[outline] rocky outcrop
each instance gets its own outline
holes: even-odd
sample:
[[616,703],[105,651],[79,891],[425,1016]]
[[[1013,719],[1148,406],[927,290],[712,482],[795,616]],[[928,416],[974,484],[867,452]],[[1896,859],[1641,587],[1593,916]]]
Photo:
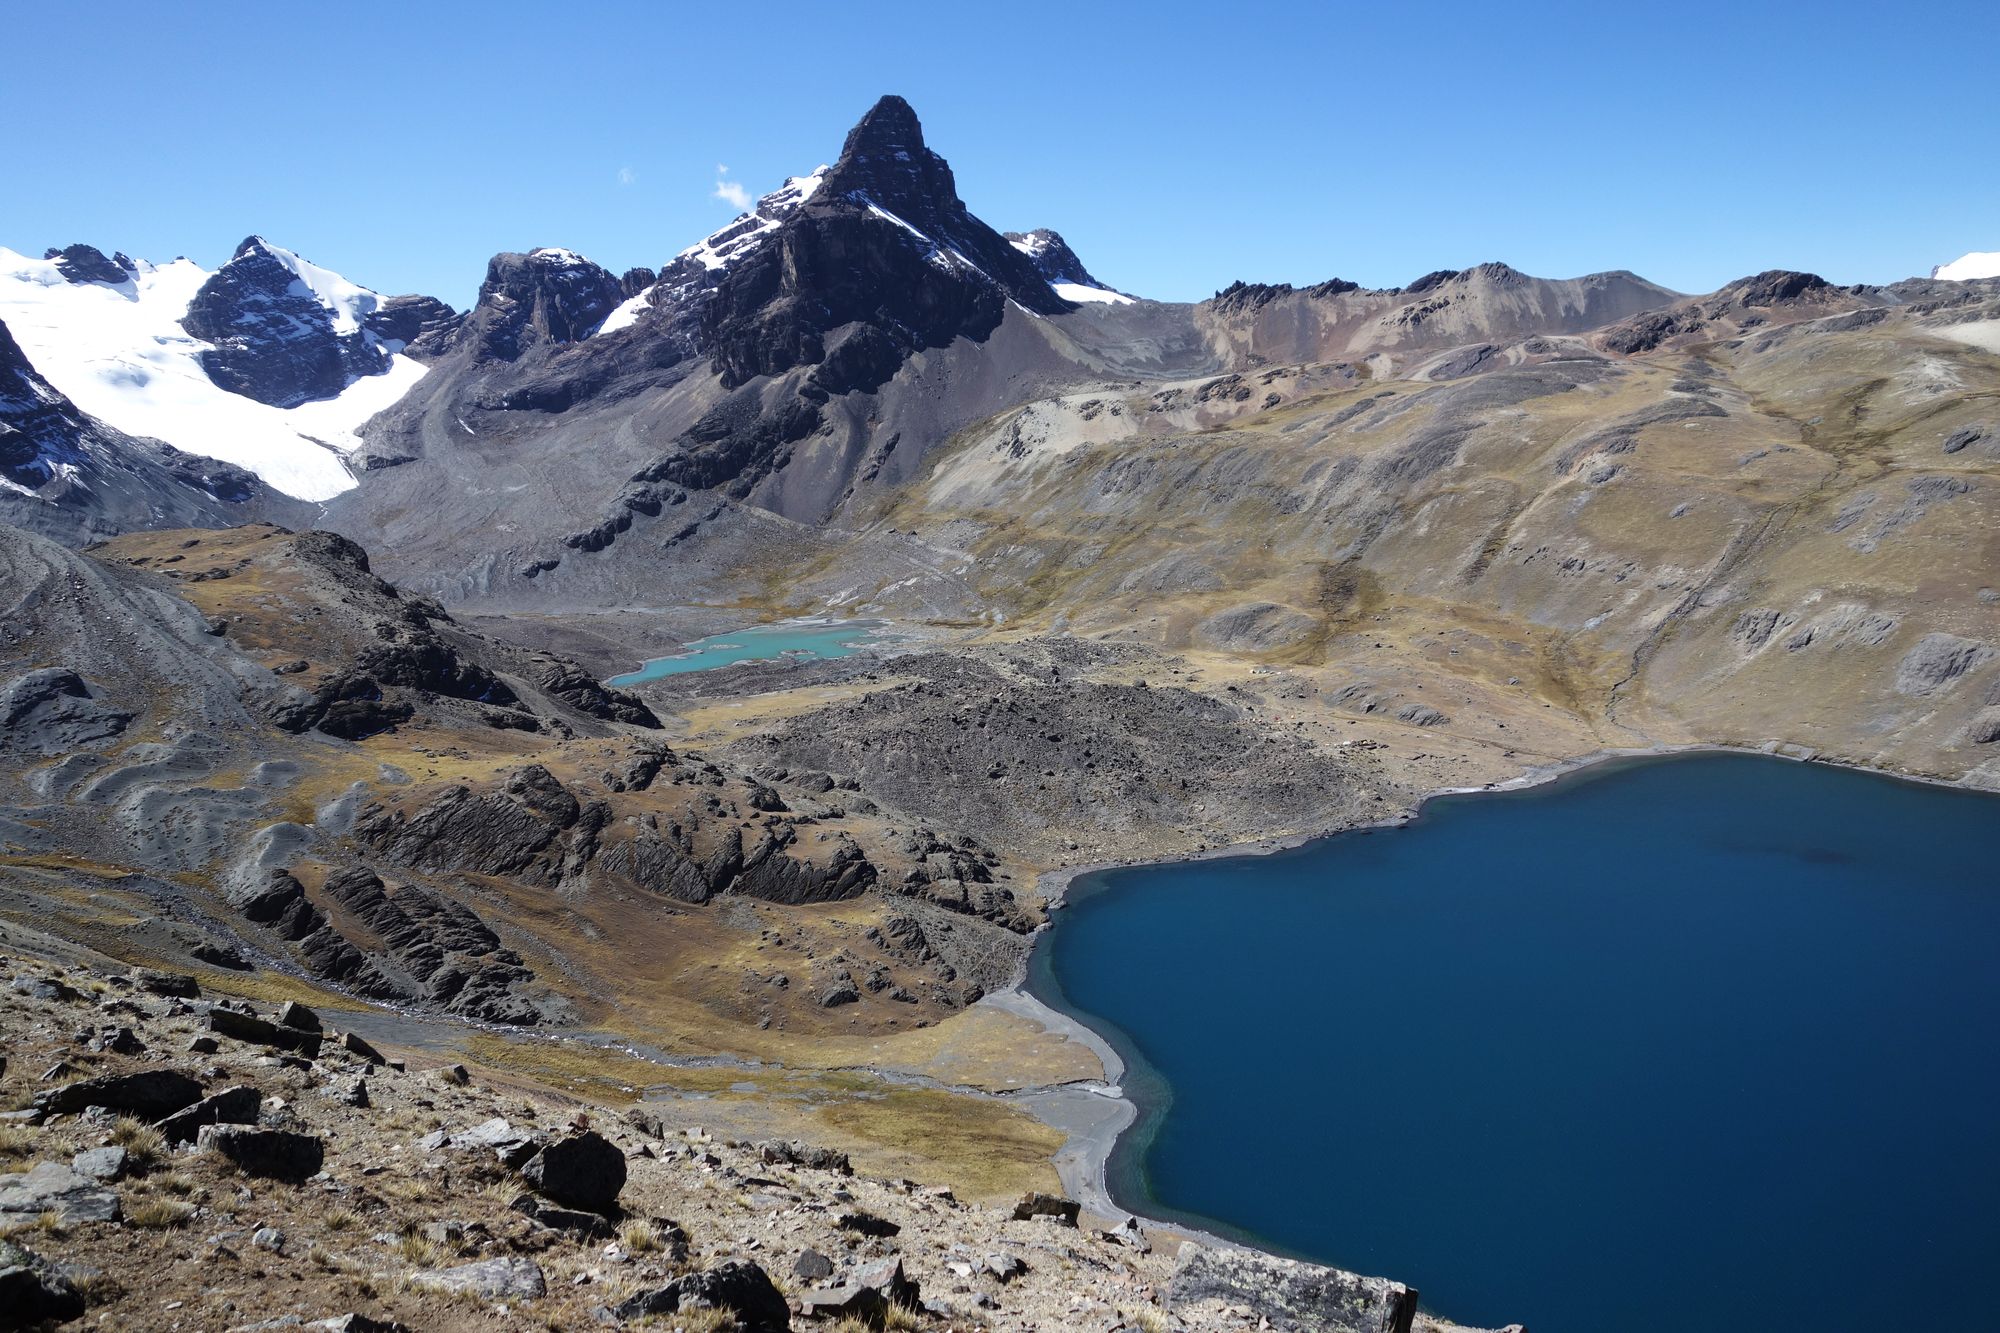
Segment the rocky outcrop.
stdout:
[[362,318],[361,326],[393,351],[401,344],[401,349],[420,356],[439,349],[456,331],[464,317],[443,301],[425,295],[399,295],[384,299],[376,308]]
[[[575,797],[543,767],[531,764],[510,774],[501,790],[480,794],[465,786],[452,787],[410,816],[384,811],[365,814],[354,830],[357,838],[397,863],[419,869],[465,871],[499,875],[524,875],[579,816],[581,807]],[[549,869],[543,866],[532,878],[549,879]]]
[[70,753],[116,737],[128,726],[136,714],[94,697],[81,677],[64,668],[46,668],[21,675],[0,686],[0,754],[10,751],[46,755]]
[[645,703],[634,694],[604,685],[575,662],[564,660],[553,661],[536,682],[540,689],[581,712],[604,720],[651,728],[660,726],[659,719]]
[[44,258],[55,262],[59,271],[68,282],[76,284],[97,283],[120,285],[131,280],[137,270],[134,262],[122,253],[109,258],[93,246],[79,243],[60,248],[52,247],[45,251]]
[[1254,1251],[1189,1245],[1167,1291],[1167,1305],[1185,1318],[1207,1304],[1244,1306],[1281,1333],[1409,1333],[1417,1312],[1418,1292],[1400,1283],[1282,1259]]
[[1108,286],[1091,275],[1080,259],[1060,234],[1049,228],[1038,228],[1025,233],[1007,232],[1002,235],[1016,249],[1027,255],[1042,278],[1051,284],[1066,283],[1102,289]]
[[514,361],[535,346],[572,343],[588,337],[624,298],[618,280],[604,268],[570,251],[558,248],[544,248],[525,253],[501,253],[491,259],[476,302],[455,336],[456,343],[469,348],[476,361]]

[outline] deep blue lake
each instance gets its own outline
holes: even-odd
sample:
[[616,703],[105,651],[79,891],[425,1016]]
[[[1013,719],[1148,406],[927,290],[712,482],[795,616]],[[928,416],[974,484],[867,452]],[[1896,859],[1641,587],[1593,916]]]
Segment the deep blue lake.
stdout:
[[1997,1327],[1995,1279],[2000,1273],[2000,799],[1770,758],[1711,754],[1599,766],[1532,790],[1438,799],[1407,828],[1346,834],[1289,853],[1110,871],[1079,879],[1036,959],[1035,991],[1098,1026],[1136,1062],[1127,1087],[1147,1112],[1112,1160],[1113,1193],[1129,1208],[1237,1233],[1302,1257],[1411,1283],[1431,1311],[1476,1326],[1523,1321],[1536,1333],[1833,1333],[1914,1326]]

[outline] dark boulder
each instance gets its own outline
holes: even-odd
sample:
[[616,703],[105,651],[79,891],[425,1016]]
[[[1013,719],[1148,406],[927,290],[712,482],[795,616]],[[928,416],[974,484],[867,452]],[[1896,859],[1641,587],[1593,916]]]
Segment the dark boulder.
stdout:
[[310,1178],[323,1170],[324,1148],[321,1139],[308,1134],[231,1124],[217,1124],[201,1127],[196,1140],[198,1150],[225,1158],[246,1174],[296,1182]]
[[790,1311],[785,1299],[761,1267],[747,1260],[729,1260],[706,1271],[685,1275],[658,1289],[635,1296],[614,1307],[613,1313],[620,1319],[633,1320],[676,1313],[685,1308],[713,1308],[733,1313],[739,1333],[790,1333]]
[[0,1239],[0,1329],[10,1330],[34,1328],[80,1318],[86,1311],[85,1299],[52,1264],[11,1240]]
[[235,1086],[204,1098],[158,1121],[158,1128],[170,1144],[176,1145],[196,1141],[202,1127],[214,1124],[253,1124],[257,1121],[262,1098],[257,1089],[249,1086]]
[[1075,1201],[1038,1192],[1031,1192],[1023,1197],[1014,1207],[1013,1216],[1015,1220],[1028,1220],[1039,1217],[1050,1217],[1067,1226],[1076,1226],[1081,1206]]
[[594,1131],[582,1131],[549,1144],[524,1165],[522,1175],[536,1191],[560,1205],[607,1215],[616,1209],[618,1196],[625,1183],[627,1171],[625,1156],[613,1143]]

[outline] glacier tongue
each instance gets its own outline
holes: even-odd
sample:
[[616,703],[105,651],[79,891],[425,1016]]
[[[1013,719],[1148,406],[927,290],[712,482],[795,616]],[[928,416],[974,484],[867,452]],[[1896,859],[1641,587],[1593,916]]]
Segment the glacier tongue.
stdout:
[[[338,396],[280,409],[225,390],[210,380],[200,356],[212,346],[187,334],[179,325],[192,298],[212,274],[185,258],[160,266],[140,262],[131,281],[121,284],[68,281],[53,261],[32,259],[0,247],[0,316],[42,375],[81,409],[126,433],[160,439],[185,452],[238,464],[283,493],[305,500],[326,500],[356,485],[344,458],[360,446],[359,428],[368,418],[396,402],[426,371],[422,365],[397,353],[384,374],[359,378]],[[360,321],[377,297],[338,275],[270,247],[334,313],[336,320]]]

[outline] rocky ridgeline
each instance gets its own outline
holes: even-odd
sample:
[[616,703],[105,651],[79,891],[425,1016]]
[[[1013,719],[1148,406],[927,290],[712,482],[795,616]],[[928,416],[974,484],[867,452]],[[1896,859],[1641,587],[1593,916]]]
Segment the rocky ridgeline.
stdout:
[[128,1329],[330,1329],[350,1333],[483,1327],[487,1311],[516,1312],[555,1328],[647,1324],[706,1329],[1302,1329],[1386,1333],[1445,1328],[1415,1313],[1416,1295],[1405,1286],[1237,1251],[1200,1248],[1139,1226],[1084,1217],[1075,1202],[1035,1193],[1004,1209],[968,1206],[945,1188],[859,1176],[845,1153],[796,1141],[729,1143],[697,1127],[673,1127],[643,1103],[618,1117],[536,1089],[487,1087],[459,1065],[412,1066],[295,1002],[268,1011],[204,997],[191,977],[148,971],[94,977],[7,957],[0,961],[0,1091],[9,1106],[0,1125],[0,1329],[91,1323]]

